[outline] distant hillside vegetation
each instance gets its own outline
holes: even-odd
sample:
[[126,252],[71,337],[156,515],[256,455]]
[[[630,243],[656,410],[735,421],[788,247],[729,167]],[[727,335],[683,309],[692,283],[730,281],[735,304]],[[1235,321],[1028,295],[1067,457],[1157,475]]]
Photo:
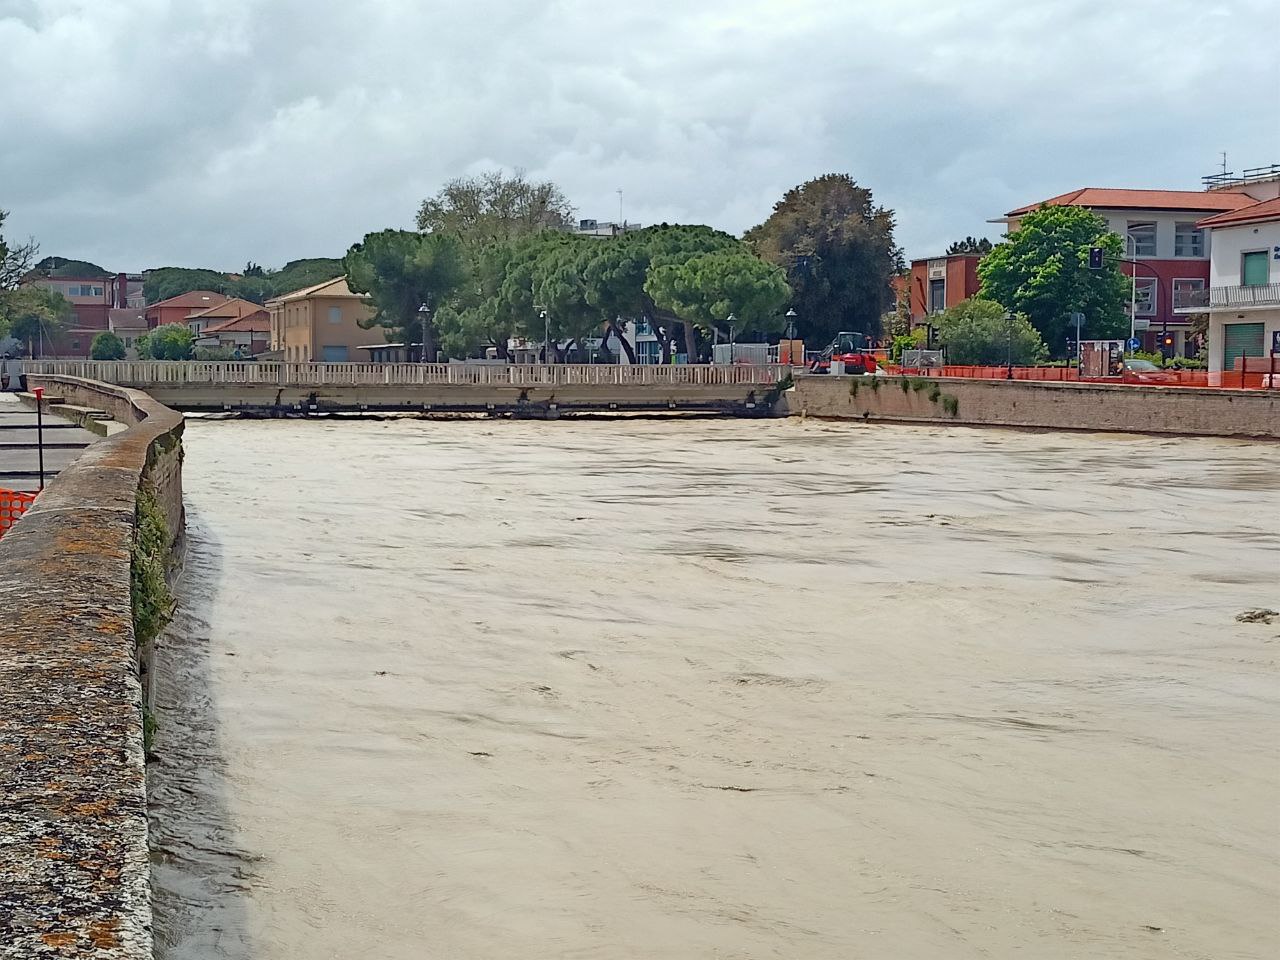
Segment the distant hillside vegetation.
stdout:
[[163,267],[150,270],[145,273],[144,292],[148,305],[195,290],[207,290],[260,303],[279,295],[318,284],[342,275],[344,271],[343,260],[330,258],[310,258],[291,261],[279,270],[267,270],[250,262],[242,274],[227,274],[212,270],[174,267]]

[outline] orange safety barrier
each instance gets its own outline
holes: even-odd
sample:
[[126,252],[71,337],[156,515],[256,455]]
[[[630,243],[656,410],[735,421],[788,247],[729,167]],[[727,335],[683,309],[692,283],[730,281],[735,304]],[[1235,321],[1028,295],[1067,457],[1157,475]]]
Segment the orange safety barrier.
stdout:
[[1245,370],[1233,369],[1211,374],[1207,371],[1167,369],[1140,374],[1128,372],[1121,378],[1081,378],[1076,367],[1014,367],[1010,378],[1008,368],[1003,366],[982,366],[948,365],[930,368],[904,368],[897,365],[885,365],[885,372],[896,375],[999,380],[1008,379],[1043,382],[1083,382],[1149,386],[1168,386],[1257,390],[1271,388],[1280,390],[1280,359],[1276,364],[1276,374],[1272,377],[1269,358],[1249,358]]
[[7,532],[27,510],[34,501],[37,495],[33,493],[0,489],[0,536]]

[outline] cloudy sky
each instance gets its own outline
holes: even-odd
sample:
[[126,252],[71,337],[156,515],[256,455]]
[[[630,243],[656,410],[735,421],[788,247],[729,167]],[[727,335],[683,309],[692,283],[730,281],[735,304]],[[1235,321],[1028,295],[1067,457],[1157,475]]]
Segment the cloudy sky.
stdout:
[[584,217],[616,219],[620,205],[632,221],[706,222],[737,233],[761,220],[785,189],[821,172],[849,172],[899,215],[899,238],[910,256],[930,255],[964,234],[997,234],[985,221],[1015,206],[1085,185],[1196,188],[1227,151],[1230,169],[1280,162],[1280,69],[1274,0],[641,0],[0,0],[0,208],[10,210],[9,235],[35,235],[47,253],[93,260],[113,270],[178,265],[239,269],[247,259],[276,267],[297,256],[337,256],[368,230],[411,225],[417,204],[450,177],[499,166],[558,181]]

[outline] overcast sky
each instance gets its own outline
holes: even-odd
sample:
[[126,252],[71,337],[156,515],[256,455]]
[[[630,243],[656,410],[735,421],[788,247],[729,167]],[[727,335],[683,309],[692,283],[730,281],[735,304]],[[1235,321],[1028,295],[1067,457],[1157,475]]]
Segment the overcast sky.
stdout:
[[1230,169],[1280,162],[1280,63],[1275,0],[639,0],[0,0],[0,208],[11,210],[9,235],[36,235],[45,253],[93,260],[115,271],[176,264],[238,270],[248,259],[273,267],[303,256],[339,256],[368,230],[411,225],[418,202],[451,177],[498,166],[556,180],[585,217],[617,219],[620,187],[627,220],[705,222],[736,233],[764,219],[785,189],[822,172],[848,172],[898,213],[899,239],[910,257],[933,254],[964,234],[998,236],[986,220],[1016,206],[1081,186],[1196,188],[1227,151]]

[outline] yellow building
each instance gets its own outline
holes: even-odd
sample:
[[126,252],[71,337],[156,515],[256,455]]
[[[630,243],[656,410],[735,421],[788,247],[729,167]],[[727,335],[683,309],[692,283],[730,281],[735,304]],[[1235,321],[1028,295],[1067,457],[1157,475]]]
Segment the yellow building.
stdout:
[[367,321],[375,314],[367,296],[352,293],[344,276],[317,285],[282,295],[266,302],[271,321],[270,334],[271,351],[285,362],[353,362],[365,360],[367,355],[357,353],[356,347],[386,343],[383,327],[365,329],[359,326],[359,321]]

